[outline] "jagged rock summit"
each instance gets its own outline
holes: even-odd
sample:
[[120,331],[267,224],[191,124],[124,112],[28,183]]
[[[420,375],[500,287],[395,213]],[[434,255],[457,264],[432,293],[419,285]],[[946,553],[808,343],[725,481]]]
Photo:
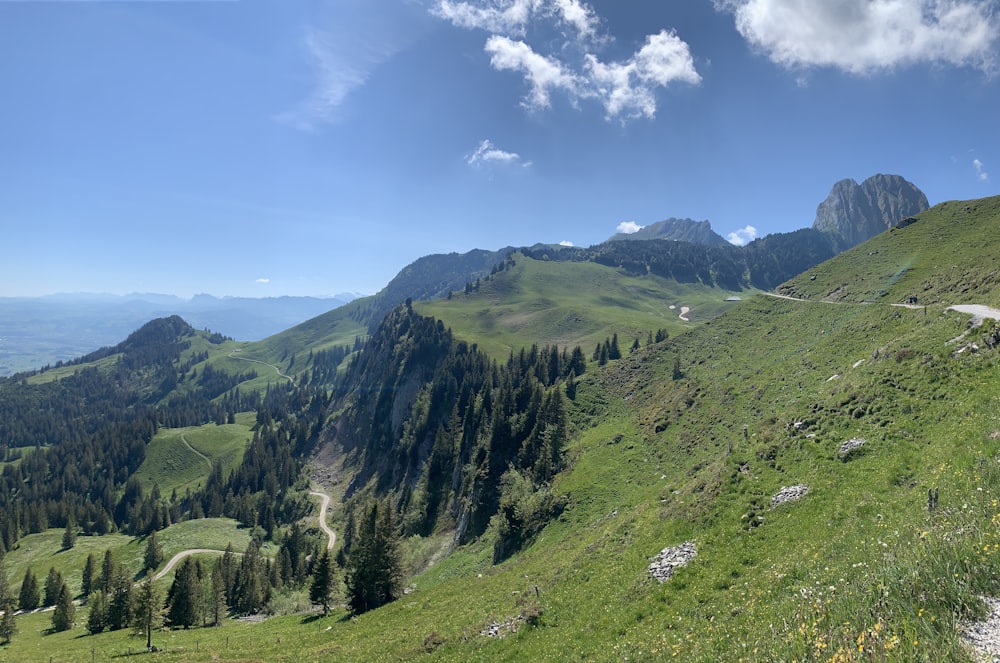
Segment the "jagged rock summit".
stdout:
[[730,245],[727,241],[713,230],[708,220],[698,221],[687,219],[670,218],[645,226],[633,233],[617,233],[607,241],[661,239],[683,241],[709,246],[721,247]]
[[928,200],[921,190],[901,176],[896,175],[876,174],[859,184],[852,179],[844,179],[835,184],[826,200],[818,206],[813,229],[838,235],[848,247],[856,245],[892,227],[906,217],[919,213],[929,208]]

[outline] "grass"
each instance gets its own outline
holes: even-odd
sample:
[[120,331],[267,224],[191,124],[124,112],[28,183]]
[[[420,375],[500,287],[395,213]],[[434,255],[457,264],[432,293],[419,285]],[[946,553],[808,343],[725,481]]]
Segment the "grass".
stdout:
[[994,249],[1000,241],[1000,196],[969,201],[951,201],[940,204],[918,215],[915,223],[888,231],[791,280],[780,289],[784,293],[805,298],[851,302],[874,301],[904,303],[913,295],[921,303],[950,305],[972,303],[1000,306],[1000,259]]
[[175,489],[180,496],[188,489],[194,490],[208,478],[212,462],[221,462],[224,476],[237,467],[241,461],[246,445],[252,438],[252,428],[255,423],[255,413],[242,413],[237,416],[236,423],[223,425],[209,424],[201,426],[159,430],[147,447],[146,458],[135,475],[147,491],[157,484],[163,496],[168,497]]
[[[101,536],[78,536],[72,549],[63,550],[61,546],[63,529],[49,529],[44,532],[27,535],[20,540],[17,548],[8,552],[2,565],[7,574],[9,585],[16,595],[27,568],[31,568],[42,586],[50,566],[60,572],[74,594],[79,594],[83,568],[88,554],[93,554],[99,570],[106,550],[110,549],[116,561],[121,562],[136,576],[141,572],[146,544],[145,539],[116,534]],[[223,550],[231,542],[236,552],[244,550],[251,539],[249,531],[239,527],[235,520],[224,518],[213,518],[187,521],[175,524],[156,533],[164,554],[164,564],[179,551],[195,548]],[[265,546],[265,553],[272,548]]]
[[[540,346],[555,344],[569,349],[579,344],[589,356],[595,346],[616,333],[624,353],[637,337],[644,345],[649,332],[662,328],[675,335],[701,322],[715,317],[733,305],[724,301],[737,293],[693,284],[681,284],[655,276],[629,277],[612,268],[594,263],[555,262],[534,260],[518,256],[516,266],[481,282],[480,291],[467,294],[457,294],[450,299],[413,303],[420,313],[438,318],[453,330],[458,338],[471,342],[498,359],[506,359],[510,352],[536,344]],[[688,322],[679,319],[681,306],[689,307]]]
[[[412,580],[412,591],[393,604],[354,619],[341,610],[324,618],[311,614],[272,618],[263,623],[157,634],[171,660],[440,660],[444,661],[609,660],[818,660],[965,660],[954,629],[958,619],[977,614],[976,594],[1000,591],[994,566],[1000,550],[1000,469],[996,465],[1000,418],[990,406],[1000,395],[995,376],[1000,358],[990,353],[956,355],[945,342],[964,330],[966,317],[938,310],[928,313],[880,306],[803,303],[757,297],[696,330],[585,375],[570,412],[580,431],[568,451],[569,469],[558,477],[552,490],[567,497],[568,509],[544,529],[529,549],[498,566],[491,565],[492,543],[485,538],[452,554]],[[71,661],[97,651],[120,651],[139,641],[120,633],[88,637],[40,636]],[[663,586],[648,578],[646,566],[659,549],[695,540],[699,555]],[[805,498],[771,509],[770,499],[783,485],[809,484]],[[501,640],[483,635],[489,624],[521,617],[532,620]],[[840,443],[856,435],[868,440],[862,453],[845,462],[836,454]],[[32,637],[23,634],[6,651],[31,661]],[[411,542],[412,556],[426,560],[431,542]],[[938,488],[941,506],[928,512],[926,489]],[[681,356],[684,378],[672,379],[673,357]],[[763,515],[762,525],[749,527],[747,513]],[[754,353],[738,351],[739,344],[752,344]]]
[[[494,566],[489,535],[435,562],[441,540],[410,540],[406,545],[408,564],[429,568],[410,580],[411,591],[392,604],[353,619],[342,608],[325,617],[309,614],[276,617],[259,624],[227,623],[223,628],[160,632],[153,641],[167,646],[157,660],[364,661],[658,661],[971,661],[956,635],[959,621],[983,615],[977,595],[1000,595],[1000,412],[999,351],[967,348],[983,331],[968,329],[968,316],[944,310],[950,296],[995,303],[978,284],[968,290],[940,291],[925,311],[849,301],[867,298],[859,288],[835,304],[752,297],[702,325],[581,376],[577,398],[567,405],[576,432],[552,491],[566,497],[567,508],[524,551]],[[30,614],[18,622],[23,632],[0,655],[11,660],[87,660],[92,651],[109,658],[140,642],[121,632],[79,638],[81,630],[42,636],[46,618]],[[648,576],[648,563],[662,548],[694,540],[699,554],[662,586]],[[944,217],[925,217],[897,234],[922,226],[948,250]],[[772,508],[771,499],[783,486],[808,484],[804,498]],[[460,336],[457,311],[483,305],[495,280],[453,311],[450,323]],[[867,440],[855,456],[840,458],[839,445],[855,436]],[[985,202],[945,207],[962,220],[983,210]],[[819,300],[829,266],[822,268],[806,295]],[[518,625],[503,639],[484,634],[492,623]],[[532,285],[523,302],[543,296],[560,306],[554,294]],[[842,273],[851,274],[860,256],[847,254]],[[936,508],[927,507],[928,489],[940,495]],[[189,542],[209,535],[191,531]]]

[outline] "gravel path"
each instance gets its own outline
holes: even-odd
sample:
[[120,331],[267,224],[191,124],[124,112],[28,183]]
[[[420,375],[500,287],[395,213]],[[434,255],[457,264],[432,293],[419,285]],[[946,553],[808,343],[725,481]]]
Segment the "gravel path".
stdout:
[[990,307],[982,305],[955,305],[947,308],[946,310],[952,310],[971,315],[975,324],[981,324],[984,319],[1000,320],[1000,310]]
[[328,508],[330,501],[330,496],[320,492],[314,491],[310,491],[310,495],[316,496],[321,498],[321,502],[319,518],[319,526],[326,534],[328,538],[327,550],[331,550],[334,546],[336,541],[336,533],[328,526],[326,517]]
[[990,613],[986,620],[981,622],[967,622],[962,625],[960,634],[962,639],[968,644],[975,654],[978,663],[1000,663],[1000,599],[983,597],[984,601],[990,609]]

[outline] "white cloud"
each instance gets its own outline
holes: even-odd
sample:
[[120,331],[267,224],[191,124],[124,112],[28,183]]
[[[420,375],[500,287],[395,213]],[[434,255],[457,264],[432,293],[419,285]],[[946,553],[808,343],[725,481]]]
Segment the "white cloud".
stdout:
[[570,27],[577,37],[586,40],[599,40],[597,32],[600,22],[593,9],[579,0],[491,0],[467,1],[439,0],[431,10],[433,15],[449,21],[455,26],[468,29],[477,29],[500,35],[521,37],[525,35],[529,26],[535,21],[551,21]]
[[491,66],[498,70],[510,70],[522,72],[531,87],[531,91],[524,103],[525,107],[536,110],[550,107],[549,89],[562,89],[569,92],[571,96],[576,95],[579,87],[579,82],[576,76],[565,68],[557,59],[540,55],[523,41],[515,41],[503,36],[493,35],[486,42],[485,49],[491,56]]
[[[466,162],[470,165],[476,165],[490,163],[517,164],[521,162],[521,158],[518,153],[505,151],[498,148],[488,139],[484,139],[480,143],[476,150],[466,158]],[[523,166],[530,166],[532,162],[525,162]]]
[[449,0],[440,0],[431,11],[434,15],[449,21],[458,27],[483,30],[494,33],[522,35],[532,16],[545,5],[545,0],[489,0],[476,4],[469,2],[453,2]]
[[745,227],[729,233],[726,237],[726,240],[732,244],[738,246],[743,246],[753,241],[757,236],[758,232],[756,228],[750,225],[745,226]]
[[989,174],[985,170],[984,164],[977,158],[973,160],[973,165],[976,171],[978,180],[985,182],[989,180]]
[[564,240],[559,242],[559,246],[568,247],[573,247],[574,243],[568,240]]
[[562,22],[574,28],[580,38],[587,40],[600,40],[597,33],[600,22],[595,12],[591,7],[576,0],[555,0],[555,7]]
[[603,104],[609,118],[620,116],[633,117],[640,115],[650,118],[655,116],[656,108],[655,87],[665,87],[676,79],[697,85],[702,79],[696,71],[688,45],[677,37],[672,31],[662,30],[659,34],[647,36],[645,45],[625,63],[602,63],[592,54],[586,54],[587,68],[590,74],[589,80]]
[[626,234],[632,234],[637,232],[643,228],[643,227],[632,221],[625,221],[618,224],[616,231],[617,233]]
[[[461,28],[485,30],[490,33],[484,48],[494,69],[522,73],[530,89],[521,105],[535,111],[550,108],[553,93],[562,91],[575,106],[581,99],[595,100],[603,105],[608,119],[654,118],[657,106],[656,90],[677,81],[698,84],[701,78],[696,69],[688,45],[671,30],[662,30],[647,37],[644,45],[630,57],[622,61],[604,62],[596,52],[612,39],[600,33],[601,20],[591,7],[580,0],[475,0],[462,2],[438,0],[431,13]],[[569,42],[561,47],[553,46],[549,40],[534,41],[532,28],[567,29],[562,32]]]
[[994,68],[1000,26],[996,14],[994,0],[848,0],[826,1],[806,0],[715,0],[716,8],[733,14],[738,32],[753,46],[763,51],[775,63],[788,67],[833,67],[855,74],[866,74],[919,63],[929,63],[976,67],[989,72]]
[[255,280],[256,283],[261,284],[266,284],[270,283],[270,279],[268,278],[259,278]]

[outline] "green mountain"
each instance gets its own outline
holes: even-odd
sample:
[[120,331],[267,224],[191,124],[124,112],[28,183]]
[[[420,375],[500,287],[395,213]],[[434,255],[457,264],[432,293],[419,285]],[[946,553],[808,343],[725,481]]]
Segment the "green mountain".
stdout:
[[969,201],[951,201],[902,220],[897,226],[831,261],[804,272],[778,289],[782,294],[825,301],[906,303],[914,296],[919,303],[938,304],[982,303],[995,306],[1000,305],[998,290],[998,262],[992,251],[1000,239],[1000,228],[996,222],[1000,209],[1000,198],[995,197]]
[[[1000,395],[1000,325],[948,309],[953,304],[996,304],[992,281],[1000,198],[940,205],[822,264],[823,233],[811,229],[729,250],[668,241],[615,242],[586,249],[533,249],[503,256],[485,273],[456,288],[463,266],[449,279],[443,301],[403,303],[373,317],[384,301],[362,301],[256,344],[239,344],[171,319],[157,320],[120,345],[58,369],[0,381],[0,440],[18,440],[17,453],[4,452],[3,548],[46,544],[37,555],[14,549],[12,586],[30,565],[47,566],[60,530],[75,526],[101,540],[96,514],[105,511],[108,527],[138,537],[215,517],[231,517],[249,532],[244,560],[223,593],[234,614],[276,611],[263,622],[171,631],[162,644],[185,660],[664,660],[972,660],[959,635],[963,622],[988,613],[980,597],[1000,595],[995,555],[1000,555],[1000,429],[993,406]],[[302,615],[319,538],[302,528],[309,511],[305,471],[338,496],[336,557],[347,572],[334,611]],[[18,614],[20,631],[5,648],[12,660],[43,660],[56,651],[70,661],[128,650],[126,630],[84,636],[81,629],[43,635],[50,616]],[[390,558],[388,603],[373,599],[347,619],[359,573]],[[206,478],[199,486],[196,454],[171,477],[171,453],[184,445],[200,452]],[[105,430],[117,430],[126,451],[119,457],[91,457],[108,439]],[[147,490],[137,476],[192,487],[186,496]],[[240,459],[224,426],[250,438]],[[150,464],[134,460],[155,434],[158,446]],[[690,324],[678,319],[683,302],[694,302]],[[758,294],[772,281],[787,298]],[[807,270],[781,286],[796,264]]]

